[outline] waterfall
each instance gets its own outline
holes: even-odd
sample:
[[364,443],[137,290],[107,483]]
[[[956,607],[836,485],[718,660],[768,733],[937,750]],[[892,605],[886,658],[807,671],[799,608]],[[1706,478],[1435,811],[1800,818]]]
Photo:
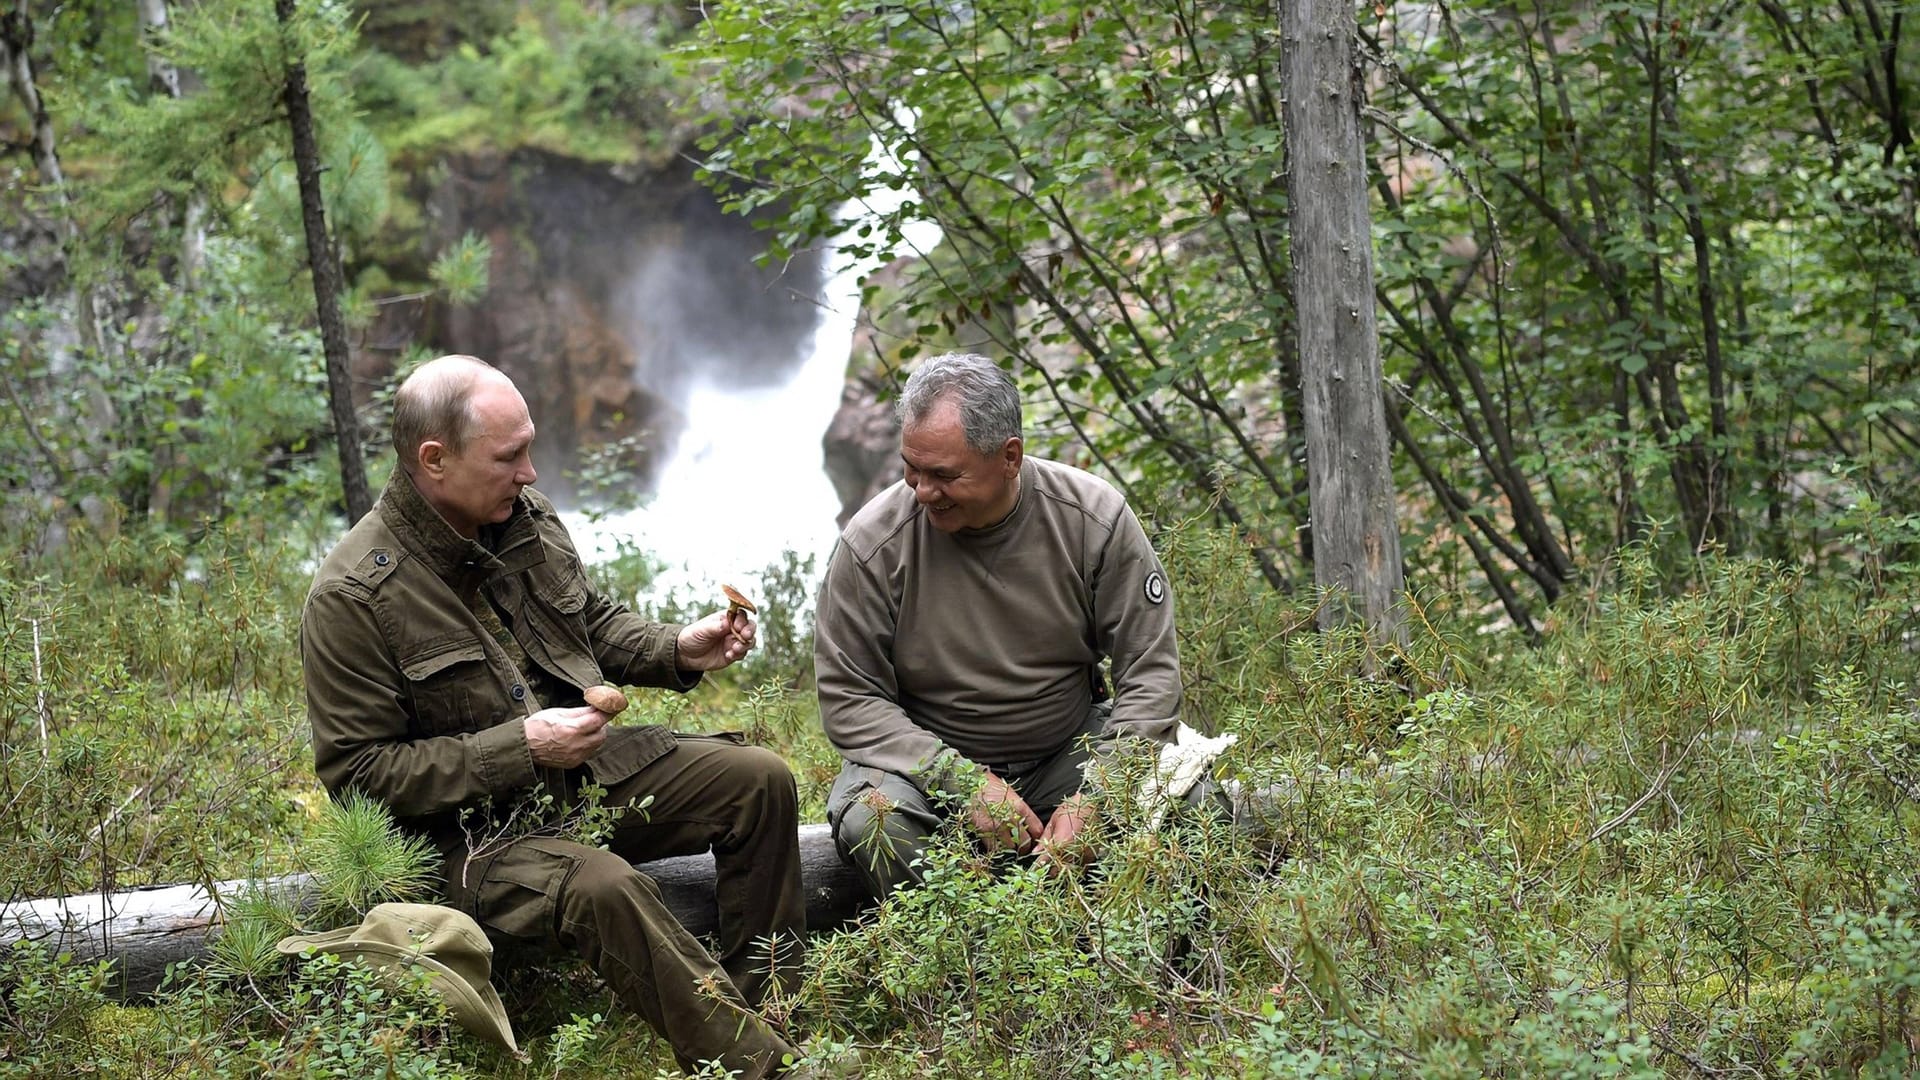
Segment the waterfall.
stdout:
[[[746,387],[688,374],[682,433],[666,454],[653,497],[638,509],[606,516],[575,510],[563,515],[584,559],[592,563],[615,555],[623,541],[651,554],[666,567],[641,602],[678,602],[702,611],[724,582],[756,596],[764,571],[790,557],[813,562],[807,595],[812,596],[837,535],[838,498],[825,472],[822,439],[840,403],[860,305],[860,282],[880,264],[829,246],[823,263],[828,269],[815,302],[818,314],[805,357],[785,383]],[[908,193],[883,187],[857,203],[845,204],[836,216],[844,232],[901,205]],[[924,255],[939,239],[938,227],[916,222],[906,228],[906,251]],[[875,140],[868,157],[869,174],[902,175],[907,169]]]

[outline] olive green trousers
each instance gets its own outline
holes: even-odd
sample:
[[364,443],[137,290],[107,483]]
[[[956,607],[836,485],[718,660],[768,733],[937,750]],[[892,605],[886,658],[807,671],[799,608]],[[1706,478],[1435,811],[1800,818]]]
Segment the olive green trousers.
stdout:
[[[627,1006],[644,1017],[669,1043],[681,1067],[690,1072],[702,1061],[716,1060],[750,1079],[774,1074],[792,1047],[747,1008],[797,973],[806,923],[797,840],[797,795],[790,769],[778,755],[728,737],[676,736],[674,749],[608,790],[602,805],[616,807],[650,798],[643,809],[622,814],[605,850],[552,837],[530,836],[448,858],[448,902],[473,916],[495,939],[570,951],[584,957]],[[672,915],[653,880],[635,869],[633,863],[712,850],[715,861],[715,896],[719,917],[718,956],[709,953]]]

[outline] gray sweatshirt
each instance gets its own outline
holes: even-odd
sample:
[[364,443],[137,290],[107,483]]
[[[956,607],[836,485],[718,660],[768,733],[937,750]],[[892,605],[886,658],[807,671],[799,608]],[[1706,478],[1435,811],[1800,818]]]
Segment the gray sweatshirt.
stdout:
[[1086,722],[1098,663],[1109,657],[1115,700],[1107,731],[1164,742],[1173,736],[1182,696],[1171,595],[1161,565],[1122,495],[1107,482],[1078,469],[1029,456],[1023,462],[1018,503],[1005,521],[986,529],[944,533],[932,526],[904,483],[897,483],[869,502],[846,527],[830,561],[817,603],[815,657],[819,702],[825,733],[846,760],[905,776],[929,794],[948,789],[963,761],[995,764],[1044,758],[1064,748]]

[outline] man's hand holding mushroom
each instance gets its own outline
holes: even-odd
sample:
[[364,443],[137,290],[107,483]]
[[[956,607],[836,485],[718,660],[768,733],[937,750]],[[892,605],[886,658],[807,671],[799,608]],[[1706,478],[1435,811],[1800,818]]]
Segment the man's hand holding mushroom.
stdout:
[[568,769],[580,765],[598,753],[605,741],[609,715],[589,705],[575,707],[543,709],[527,717],[524,723],[527,743],[533,761],[538,766]]
[[752,618],[755,609],[751,602],[729,586],[722,586],[730,603],[726,610],[713,612],[684,627],[677,638],[676,666],[686,671],[712,671],[721,669],[743,658],[754,646],[757,630]]
[[586,705],[578,707],[544,709],[528,717],[524,724],[530,754],[536,765],[571,769],[591,758],[600,750],[606,739],[606,728],[612,719],[627,708],[629,702],[618,688],[603,684],[584,688],[583,695]]

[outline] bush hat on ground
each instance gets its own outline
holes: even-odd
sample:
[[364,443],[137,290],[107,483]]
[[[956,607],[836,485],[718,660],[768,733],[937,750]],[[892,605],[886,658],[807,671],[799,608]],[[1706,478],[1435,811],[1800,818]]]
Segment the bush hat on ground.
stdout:
[[429,985],[445,1000],[450,1015],[469,1032],[520,1055],[503,1003],[490,982],[492,946],[475,920],[451,907],[409,903],[381,903],[370,910],[360,924],[320,933],[289,936],[277,942],[278,951],[294,956],[317,950],[384,970],[415,964],[429,973]]

